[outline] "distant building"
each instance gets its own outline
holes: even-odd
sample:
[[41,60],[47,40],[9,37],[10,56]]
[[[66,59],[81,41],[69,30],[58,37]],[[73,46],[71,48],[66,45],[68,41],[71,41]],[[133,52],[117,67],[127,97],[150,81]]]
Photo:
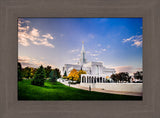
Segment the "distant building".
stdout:
[[103,77],[101,76],[106,77],[108,76],[109,77],[116,72],[114,68],[108,68],[104,67],[102,62],[87,62],[86,57],[85,59],[85,55],[84,42],[82,42],[82,47],[80,60],[79,60],[78,64],[65,64],[63,68],[63,74],[66,70],[68,76],[69,74],[72,69],[76,69],[77,71],[82,70],[86,71],[87,73],[87,75],[91,75]]

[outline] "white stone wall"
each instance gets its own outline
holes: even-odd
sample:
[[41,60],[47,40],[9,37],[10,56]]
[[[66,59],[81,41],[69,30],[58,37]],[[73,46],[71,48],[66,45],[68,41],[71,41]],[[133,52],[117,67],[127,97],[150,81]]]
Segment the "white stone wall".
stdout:
[[143,83],[92,83],[94,84],[90,83],[82,83],[79,85],[86,87],[92,86],[90,87],[93,88],[101,88],[106,90],[117,91],[131,92],[135,92],[142,93],[143,89]]

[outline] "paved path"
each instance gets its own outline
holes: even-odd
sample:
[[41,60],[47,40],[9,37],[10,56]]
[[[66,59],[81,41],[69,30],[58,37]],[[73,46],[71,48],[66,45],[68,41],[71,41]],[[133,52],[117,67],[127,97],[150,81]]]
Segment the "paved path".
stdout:
[[[91,88],[91,91],[101,92],[106,93],[118,94],[123,95],[127,95],[138,96],[142,96],[142,93],[133,92],[129,92],[117,91],[106,90],[99,88]],[[89,88],[88,87],[84,87],[79,84],[70,84],[70,87],[79,88],[79,89],[88,90],[89,92]],[[61,83],[67,86],[69,86],[68,81],[61,82],[60,80]]]

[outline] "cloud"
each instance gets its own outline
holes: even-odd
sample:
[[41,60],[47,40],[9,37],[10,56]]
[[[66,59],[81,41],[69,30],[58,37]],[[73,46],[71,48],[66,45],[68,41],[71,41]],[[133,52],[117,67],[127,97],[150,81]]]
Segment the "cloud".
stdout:
[[[41,45],[49,47],[54,48],[54,45],[48,42],[49,39],[53,39],[52,35],[51,37],[51,34],[48,33],[44,35],[40,36],[39,30],[33,27],[32,29],[27,25],[31,22],[29,21],[27,21],[23,19],[19,19],[21,20],[18,20],[18,40],[19,44],[20,44],[24,46],[30,46],[30,44],[39,45]],[[25,25],[27,26],[24,26]]]
[[114,68],[116,71],[116,73],[124,72],[128,72],[130,75],[134,75],[132,74],[135,73],[137,71],[142,71],[142,68],[136,68],[132,66],[128,65],[130,66],[114,66],[116,67],[112,66],[113,67],[109,66],[112,68]]
[[53,39],[54,38],[50,35],[52,34],[46,33],[48,34],[44,35],[41,36],[49,39]]
[[31,32],[30,30],[30,35],[32,36],[39,37],[39,33],[38,29],[34,28],[33,28]]
[[88,54],[92,53],[90,51],[86,51],[87,55]]
[[132,43],[131,46],[142,47],[143,40],[142,42],[143,38],[143,36],[141,35],[136,35],[134,36],[133,36],[127,39],[123,39],[122,43],[123,41],[123,43],[130,42]]
[[100,44],[96,45],[99,47],[102,45]]
[[93,57],[100,55],[98,54],[90,54],[90,56],[95,56]]
[[95,53],[101,53],[101,51],[99,51],[95,50]]
[[73,58],[72,60],[74,61],[78,61],[80,59],[78,58]]
[[95,58],[95,60],[98,60],[100,58]]
[[72,53],[79,52],[79,49],[74,49],[70,51]]
[[102,51],[106,51],[106,49],[102,49]]
[[95,37],[93,34],[88,34],[88,37],[92,39],[96,38]]
[[36,58],[32,58],[25,56],[19,56],[18,58],[18,62],[20,62],[21,63],[23,68],[26,67],[40,67],[38,66],[43,65],[45,67],[48,65],[52,66],[50,67],[55,67],[55,66],[48,64],[45,62],[40,60],[34,59]]
[[117,66],[119,67],[114,67],[117,73],[118,71],[118,73],[121,72],[127,72],[132,73],[133,69],[133,67],[131,66]]

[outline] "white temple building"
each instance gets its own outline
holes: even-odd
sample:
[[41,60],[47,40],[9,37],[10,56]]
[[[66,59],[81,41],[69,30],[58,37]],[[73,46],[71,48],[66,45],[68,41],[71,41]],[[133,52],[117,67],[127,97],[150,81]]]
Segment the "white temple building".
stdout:
[[108,68],[104,67],[103,63],[101,62],[87,62],[86,57],[85,59],[85,55],[84,42],[82,42],[82,47],[80,60],[79,60],[78,64],[65,64],[63,68],[63,74],[66,70],[67,75],[69,75],[69,74],[72,69],[76,69],[77,71],[82,70],[86,71],[87,75],[86,73],[86,76],[93,76],[91,77],[96,76],[97,78],[97,75],[100,79],[100,77],[104,78],[109,77],[116,72],[114,68]]

